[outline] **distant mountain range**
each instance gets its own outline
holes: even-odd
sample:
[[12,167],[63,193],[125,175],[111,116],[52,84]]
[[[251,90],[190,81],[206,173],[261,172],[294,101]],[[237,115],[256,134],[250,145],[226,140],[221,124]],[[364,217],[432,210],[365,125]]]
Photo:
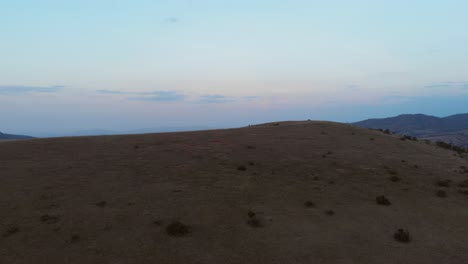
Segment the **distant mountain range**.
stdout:
[[441,141],[462,147],[468,148],[468,114],[458,114],[442,118],[421,114],[405,114],[394,117],[378,119],[370,119],[353,123],[352,124],[356,126],[375,129],[387,129],[393,132],[400,134],[408,135],[433,141]]
[[3,134],[5,133],[0,132],[0,140],[10,140],[25,139],[29,139],[33,138],[33,137],[21,135]]

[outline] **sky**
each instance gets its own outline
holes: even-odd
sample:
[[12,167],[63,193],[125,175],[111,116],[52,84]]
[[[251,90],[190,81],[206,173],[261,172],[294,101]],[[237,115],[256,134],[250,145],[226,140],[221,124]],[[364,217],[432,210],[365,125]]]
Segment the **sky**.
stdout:
[[421,113],[438,116],[468,112],[468,1],[444,0],[407,1],[347,0],[316,1],[312,0],[238,0],[234,1],[206,0],[0,0],[0,132],[35,135],[95,129],[126,130],[165,126],[192,126],[233,127],[270,121],[311,119],[351,122],[369,118],[392,116],[405,113]]

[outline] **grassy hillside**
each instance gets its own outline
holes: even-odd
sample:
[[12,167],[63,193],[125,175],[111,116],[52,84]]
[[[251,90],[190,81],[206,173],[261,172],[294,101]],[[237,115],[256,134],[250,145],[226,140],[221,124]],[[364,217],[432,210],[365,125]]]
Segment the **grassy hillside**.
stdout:
[[[0,143],[0,263],[464,263],[468,257],[468,161],[466,156],[422,142],[403,141],[397,136],[337,123],[321,122],[281,122],[236,129],[140,135],[39,139]],[[406,230],[409,234],[409,241],[405,241]]]

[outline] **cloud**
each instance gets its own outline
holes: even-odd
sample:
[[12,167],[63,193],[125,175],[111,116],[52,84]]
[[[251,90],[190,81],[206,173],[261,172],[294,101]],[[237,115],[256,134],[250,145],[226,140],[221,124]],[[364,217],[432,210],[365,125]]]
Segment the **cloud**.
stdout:
[[164,22],[170,24],[174,24],[179,22],[179,18],[177,17],[168,17],[164,19]]
[[453,88],[458,88],[467,89],[468,87],[468,82],[459,82],[448,81],[444,82],[441,82],[435,83],[425,86],[425,88],[434,89]]
[[235,99],[221,95],[202,95],[197,102],[202,103],[223,103],[235,101],[233,100]]
[[97,93],[104,94],[129,94],[128,92],[124,92],[112,90],[96,90]]
[[141,95],[143,96],[135,97],[130,97],[129,99],[133,100],[154,101],[159,101],[157,102],[166,101],[184,101],[187,96],[183,94],[179,93],[175,91],[156,91],[152,92],[150,92],[132,93],[136,95]]
[[36,93],[54,93],[59,92],[65,88],[65,86],[52,86],[48,87],[30,86],[0,86],[0,94],[15,94]]
[[445,88],[449,88],[454,87],[454,83],[452,82],[440,82],[442,83],[437,83],[431,84],[426,86],[426,88],[433,89]]
[[100,89],[102,90],[96,90],[96,93],[112,96],[113,95],[121,95],[126,96],[126,98],[130,100],[153,101],[159,101],[157,102],[166,101],[188,101],[194,103],[208,104],[221,103],[225,103],[237,101],[250,101],[260,98],[257,96],[246,96],[238,97],[226,96],[217,94],[205,95],[194,95],[188,96],[187,94],[176,91],[163,91],[141,92],[134,92]]

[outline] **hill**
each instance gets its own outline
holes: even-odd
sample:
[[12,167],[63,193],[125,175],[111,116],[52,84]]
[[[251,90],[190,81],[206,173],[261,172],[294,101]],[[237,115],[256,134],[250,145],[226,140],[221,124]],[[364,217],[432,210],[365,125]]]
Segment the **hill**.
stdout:
[[464,263],[468,257],[468,156],[419,141],[400,140],[398,136],[338,123],[305,121],[272,123],[235,129],[137,135],[41,139],[0,142],[0,263],[426,263]]
[[357,126],[375,129],[388,129],[393,132],[412,136],[433,141],[441,141],[453,144],[461,147],[468,148],[468,114],[459,114],[441,118],[437,117],[420,114],[412,115],[406,114],[390,118],[374,119],[370,119],[354,123],[352,124]]
[[1,132],[0,133],[0,140],[9,140],[26,139],[30,139],[34,137],[19,135],[5,134]]

